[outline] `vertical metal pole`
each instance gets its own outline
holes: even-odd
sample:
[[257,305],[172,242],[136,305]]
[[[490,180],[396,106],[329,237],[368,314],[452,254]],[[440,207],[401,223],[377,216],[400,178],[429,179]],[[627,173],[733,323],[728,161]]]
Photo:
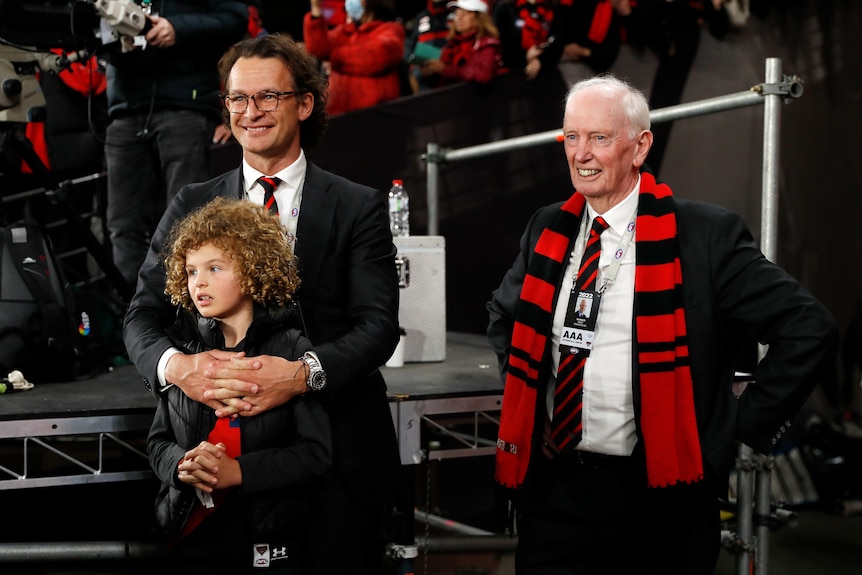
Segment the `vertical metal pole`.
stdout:
[[427,197],[428,229],[427,233],[431,236],[438,235],[438,231],[439,173],[439,159],[440,148],[438,143],[428,142],[426,151],[427,187],[426,193]]
[[[781,95],[775,91],[764,96],[764,138],[761,229],[761,250],[768,259],[775,262],[777,254],[778,201],[778,176],[780,131]],[[767,575],[769,563],[769,526],[763,521],[771,515],[771,462],[768,458],[759,456],[756,477],[756,499],[755,516],[759,518],[756,533],[755,571],[757,575]],[[765,71],[767,85],[778,85],[782,80],[782,69],[781,60],[776,58],[768,58]],[[761,349],[761,359],[766,350]]]
[[745,445],[740,444],[736,463],[737,469],[737,495],[736,518],[739,549],[737,557],[737,575],[750,575],[752,540],[752,516],[753,492],[752,449]]
[[[760,518],[767,518],[772,510],[770,506],[771,476],[767,459],[758,456],[755,463],[753,450],[747,446],[741,445],[738,456],[737,527],[741,548],[738,558],[737,575],[750,575],[752,560],[750,554],[754,549],[754,572],[758,575],[767,575],[768,563],[768,525],[758,525],[756,541],[752,538],[753,532],[752,510],[755,498],[752,482],[756,478],[756,507],[753,514]],[[778,162],[781,95],[777,93],[764,94],[764,116],[761,225],[761,250],[769,260],[774,261],[776,256],[778,185]],[[765,75],[765,85],[778,85],[782,79],[781,59],[771,58],[766,60]],[[758,354],[761,359],[766,352],[762,347]]]
[[[782,102],[780,93],[764,94],[764,141],[762,191],[761,230],[761,250],[769,260],[775,261],[776,255],[777,224],[778,220],[778,182],[780,115]],[[782,79],[781,59],[769,58],[766,62],[766,84],[778,85]]]
[[757,519],[755,530],[755,564],[754,574],[759,575],[767,575],[769,563],[769,549],[770,527],[764,522],[771,517],[771,488],[772,458],[757,454],[755,461],[755,500],[754,515]]

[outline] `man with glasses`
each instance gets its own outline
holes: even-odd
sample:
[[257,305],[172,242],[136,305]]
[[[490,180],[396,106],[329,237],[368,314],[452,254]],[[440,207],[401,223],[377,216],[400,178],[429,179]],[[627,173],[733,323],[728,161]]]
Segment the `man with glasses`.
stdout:
[[[383,540],[400,478],[397,442],[379,367],[388,359],[399,340],[397,314],[399,293],[385,195],[320,169],[306,159],[303,148],[315,145],[326,127],[325,83],[314,60],[299,45],[283,36],[273,35],[239,42],[222,57],[219,67],[225,89],[223,113],[243,151],[242,166],[207,182],[184,187],[169,206],[156,231],[124,324],[124,338],[131,358],[156,394],[173,384],[181,388],[186,395],[213,408],[218,417],[253,415],[280,405],[303,393],[318,394],[328,409],[332,427],[333,467],[318,484],[308,486],[309,497],[317,508],[314,521],[308,527],[315,573],[383,573]],[[248,359],[237,353],[216,351],[185,356],[172,347],[163,329],[173,322],[173,310],[164,296],[165,274],[161,256],[166,236],[175,221],[218,196],[247,199],[277,212],[293,241],[300,268],[301,285],[296,295],[305,333],[316,347],[302,362],[264,355]],[[200,481],[218,480],[218,472],[203,462],[196,474]]]

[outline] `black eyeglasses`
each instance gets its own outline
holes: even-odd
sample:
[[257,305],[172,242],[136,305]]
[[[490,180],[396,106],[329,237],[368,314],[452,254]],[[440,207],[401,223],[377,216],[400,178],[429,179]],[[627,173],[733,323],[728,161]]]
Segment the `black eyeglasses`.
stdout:
[[270,112],[275,111],[278,107],[279,101],[282,97],[291,96],[301,93],[296,91],[263,91],[253,95],[237,94],[223,96],[224,101],[227,108],[230,113],[240,114],[246,112],[250,100],[254,102],[258,110],[262,112]]

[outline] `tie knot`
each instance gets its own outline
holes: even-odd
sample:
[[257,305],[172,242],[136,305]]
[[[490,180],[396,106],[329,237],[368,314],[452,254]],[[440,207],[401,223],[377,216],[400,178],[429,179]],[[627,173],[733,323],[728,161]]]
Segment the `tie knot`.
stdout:
[[266,192],[269,192],[270,194],[274,193],[281,181],[278,177],[262,176],[257,180]]
[[271,214],[278,215],[279,211],[278,205],[274,193],[280,182],[280,178],[264,176],[257,179],[263,189],[264,189],[264,198],[263,205]]
[[591,234],[600,235],[604,231],[609,228],[609,224],[601,216],[597,216],[593,221],[591,228]]

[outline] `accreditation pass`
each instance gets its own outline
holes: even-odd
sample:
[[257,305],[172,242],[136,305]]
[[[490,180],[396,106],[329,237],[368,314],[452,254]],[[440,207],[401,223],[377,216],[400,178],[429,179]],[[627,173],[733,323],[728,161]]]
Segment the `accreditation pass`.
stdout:
[[568,304],[563,328],[560,339],[559,349],[561,353],[575,353],[583,357],[589,356],[595,333],[596,322],[601,296],[600,292],[587,290],[573,290]]

